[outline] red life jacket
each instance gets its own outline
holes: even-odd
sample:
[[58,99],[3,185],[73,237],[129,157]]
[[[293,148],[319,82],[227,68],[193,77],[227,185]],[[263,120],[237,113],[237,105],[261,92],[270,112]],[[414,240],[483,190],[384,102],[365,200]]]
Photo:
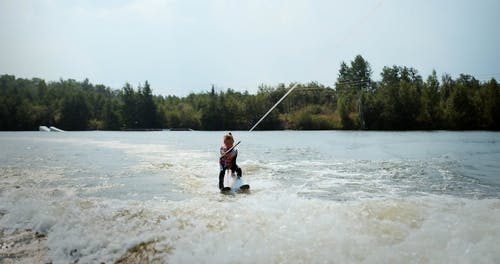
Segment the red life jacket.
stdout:
[[[231,168],[233,164],[233,162],[237,154],[237,149],[235,148],[220,158],[220,165],[224,167],[225,168]],[[222,155],[230,148],[227,148],[224,144],[220,149],[220,154]]]

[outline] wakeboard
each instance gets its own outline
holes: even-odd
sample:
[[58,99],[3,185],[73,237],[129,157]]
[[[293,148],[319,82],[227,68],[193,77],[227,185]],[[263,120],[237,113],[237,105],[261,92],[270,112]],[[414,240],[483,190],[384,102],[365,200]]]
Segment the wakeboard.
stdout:
[[232,191],[231,187],[225,187],[223,188],[219,191],[223,194],[231,194],[232,192]]
[[232,187],[234,188],[229,187],[225,187],[220,190],[221,194],[230,195],[236,193],[250,193],[250,187],[248,184],[244,184],[238,187]]
[[232,174],[230,170],[226,170],[225,176],[224,179],[224,185],[225,187],[221,189],[221,193],[224,194],[245,193],[249,193],[250,191],[250,185],[246,184],[244,184],[241,178],[237,177],[233,174]]
[[238,192],[243,193],[249,193],[250,191],[250,186],[248,184],[244,184],[240,186],[237,190]]

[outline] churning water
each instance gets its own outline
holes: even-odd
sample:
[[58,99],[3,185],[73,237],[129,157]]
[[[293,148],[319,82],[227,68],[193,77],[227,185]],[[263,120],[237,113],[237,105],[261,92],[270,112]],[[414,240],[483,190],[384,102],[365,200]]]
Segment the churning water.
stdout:
[[243,178],[252,188],[251,194],[221,195],[218,191],[218,151],[224,132],[82,132],[52,133],[32,132],[0,133],[0,227],[5,234],[21,229],[30,229],[46,235],[49,259],[55,263],[111,263],[132,257],[143,262],[194,263],[412,263],[500,263],[500,133],[486,132],[325,132],[277,131],[273,132],[233,132],[236,140],[240,140],[238,164],[243,170]]

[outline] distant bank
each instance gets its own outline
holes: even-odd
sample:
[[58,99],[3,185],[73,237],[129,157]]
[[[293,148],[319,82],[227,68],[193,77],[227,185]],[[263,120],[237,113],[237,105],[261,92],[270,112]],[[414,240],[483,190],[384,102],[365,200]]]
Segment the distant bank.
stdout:
[[[434,72],[425,79],[415,69],[404,66],[383,67],[380,81],[372,81],[370,64],[359,55],[350,64],[342,63],[335,83],[329,86],[313,82],[301,84],[260,123],[256,130],[399,130],[500,130],[500,87],[495,79],[480,81],[470,75],[464,74],[455,79],[446,74],[439,78]],[[63,80],[48,83],[39,78],[25,79],[3,74],[0,78],[0,130],[37,130],[40,125],[49,125],[65,130],[113,130],[136,131],[161,130],[165,128],[203,130],[247,130],[288,91],[292,84],[272,86],[260,85],[257,94],[232,90],[218,91],[213,87],[206,92],[189,95],[185,97],[153,95],[151,87],[147,81],[136,88],[127,83],[118,91],[102,85],[94,85],[87,79],[83,81]]]

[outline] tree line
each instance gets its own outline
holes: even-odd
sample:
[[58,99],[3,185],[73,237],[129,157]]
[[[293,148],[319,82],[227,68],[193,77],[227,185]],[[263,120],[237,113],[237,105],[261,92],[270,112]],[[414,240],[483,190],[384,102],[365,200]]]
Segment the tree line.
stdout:
[[[424,80],[415,68],[403,66],[383,67],[380,81],[373,81],[370,64],[359,55],[349,63],[341,63],[336,82],[331,88],[315,82],[300,84],[257,128],[263,130],[293,129],[306,130],[339,129],[394,130],[470,130],[475,129],[500,130],[500,90],[495,78],[483,83],[470,75],[462,74],[456,79],[445,73],[440,79],[434,71]],[[206,92],[192,93],[185,97],[154,95],[148,82],[135,88],[127,82],[122,89],[115,90],[103,85],[93,85],[89,80],[77,81],[71,79],[48,82],[40,78],[25,79],[3,74],[0,78],[0,130],[37,130],[40,125],[54,126],[67,130],[111,130],[179,128],[189,128],[197,130],[247,130],[255,124],[265,112],[293,86],[282,84],[274,86],[260,85],[256,94],[232,90],[218,91],[213,87]]]

